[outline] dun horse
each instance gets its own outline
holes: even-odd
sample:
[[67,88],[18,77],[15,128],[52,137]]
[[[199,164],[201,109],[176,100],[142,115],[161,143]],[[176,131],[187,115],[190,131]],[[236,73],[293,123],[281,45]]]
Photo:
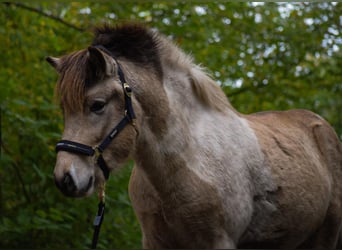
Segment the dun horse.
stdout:
[[59,58],[47,58],[60,75],[57,88],[65,121],[63,139],[57,146],[58,153],[54,174],[56,184],[66,196],[80,197],[89,195],[108,178],[109,171],[117,168],[131,156],[136,162],[129,182],[129,194],[143,233],[143,248],[280,248],[315,247],[334,248],[339,240],[342,218],[342,148],[340,140],[330,125],[319,116],[309,111],[299,110],[264,112],[247,115],[240,114],[232,107],[224,94],[214,81],[187,55],[165,37],[140,25],[123,25],[115,27],[106,26],[96,29],[93,43],[90,47]]

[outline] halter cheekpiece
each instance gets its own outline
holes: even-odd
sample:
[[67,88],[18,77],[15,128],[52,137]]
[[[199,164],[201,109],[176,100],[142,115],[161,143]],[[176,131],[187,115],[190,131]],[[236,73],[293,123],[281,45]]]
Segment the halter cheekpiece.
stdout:
[[125,115],[122,119],[110,132],[103,140],[99,145],[94,147],[68,140],[62,140],[57,143],[56,148],[56,152],[61,151],[66,151],[72,153],[84,155],[94,157],[94,162],[99,166],[102,171],[105,178],[107,180],[109,176],[109,169],[102,155],[105,149],[127,124],[131,123],[131,124],[135,125],[135,119],[136,119],[132,104],[131,97],[132,91],[130,87],[127,83],[123,72],[119,64],[112,54],[108,49],[101,45],[92,46],[101,50],[105,53],[111,56],[116,62],[118,67],[118,71],[119,79],[123,89],[124,94],[125,106]]

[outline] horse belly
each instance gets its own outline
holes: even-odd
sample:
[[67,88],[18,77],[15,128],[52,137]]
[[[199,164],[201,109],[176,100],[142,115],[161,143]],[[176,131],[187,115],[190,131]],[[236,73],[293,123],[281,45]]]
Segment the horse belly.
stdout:
[[[293,248],[297,247],[315,233],[323,222],[327,209],[328,200],[325,203],[317,202],[319,200],[326,199],[325,194],[318,194],[317,200],[309,199],[305,202],[307,204],[298,204],[300,201],[288,203],[281,198],[272,197],[273,200],[262,199],[255,202],[254,206],[255,208],[251,223],[239,241],[238,247],[245,248],[277,248],[282,247],[289,248]],[[278,190],[279,194],[284,191]]]
[[330,201],[331,195],[331,188],[329,178],[327,178],[328,174],[313,170],[318,168],[322,169],[321,165],[316,168],[311,168],[312,172],[309,179],[307,176],[302,176],[303,173],[289,171],[281,176],[277,176],[275,179],[278,186],[277,190],[267,191],[262,195],[258,195],[254,197],[254,211],[251,222],[243,236],[241,238],[238,246],[243,248],[247,247],[256,248],[277,248],[281,247],[292,248],[298,247],[302,243],[314,234],[322,224],[326,215]]
[[[295,112],[281,112],[257,114],[249,117],[249,124],[255,133],[264,156],[263,168],[267,168],[271,174],[271,178],[277,188],[272,190],[260,190],[259,195],[254,197],[254,212],[251,223],[240,241],[240,246],[273,247],[283,247],[292,248],[297,247],[311,238],[320,230],[326,217],[334,195],[333,189],[333,174],[321,151],[317,146],[317,142],[313,136],[311,124],[313,118],[308,114]],[[302,121],[306,117],[306,124]]]

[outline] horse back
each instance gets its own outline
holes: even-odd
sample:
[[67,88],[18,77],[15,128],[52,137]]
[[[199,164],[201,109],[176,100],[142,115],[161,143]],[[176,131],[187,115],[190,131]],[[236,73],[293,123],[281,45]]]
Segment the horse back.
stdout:
[[[342,162],[342,144],[334,130],[329,124],[328,122],[318,115],[310,111],[301,109],[294,109],[296,110],[280,111],[272,111],[260,112],[249,115],[247,119],[249,120],[253,127],[258,129],[267,127],[263,133],[257,132],[259,139],[270,137],[274,139],[279,138],[286,138],[290,140],[295,144],[302,144],[305,148],[305,140],[311,144],[309,145],[315,148],[314,153],[318,153],[320,156],[322,161],[324,161],[331,172],[336,172],[337,175],[341,174]],[[285,154],[287,153],[286,148],[282,146],[284,141],[277,141],[277,145],[283,150]]]

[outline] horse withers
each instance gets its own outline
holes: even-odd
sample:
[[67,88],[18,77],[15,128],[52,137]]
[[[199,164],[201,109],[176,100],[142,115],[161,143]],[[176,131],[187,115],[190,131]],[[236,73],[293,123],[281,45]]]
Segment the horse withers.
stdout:
[[131,156],[135,161],[129,184],[129,195],[143,233],[143,248],[283,248],[312,247],[335,248],[339,239],[342,219],[342,148],[340,140],[330,125],[318,115],[306,110],[293,110],[281,112],[264,112],[248,115],[240,114],[233,108],[220,88],[192,59],[165,37],[140,25],[123,25],[114,27],[105,26],[95,30],[95,37],[90,47],[58,58],[48,57],[49,61],[60,75],[56,88],[63,112],[65,124],[62,140],[57,146],[58,152],[54,174],[56,184],[65,195],[79,197],[90,195],[96,188],[104,183],[110,171],[119,167]]

